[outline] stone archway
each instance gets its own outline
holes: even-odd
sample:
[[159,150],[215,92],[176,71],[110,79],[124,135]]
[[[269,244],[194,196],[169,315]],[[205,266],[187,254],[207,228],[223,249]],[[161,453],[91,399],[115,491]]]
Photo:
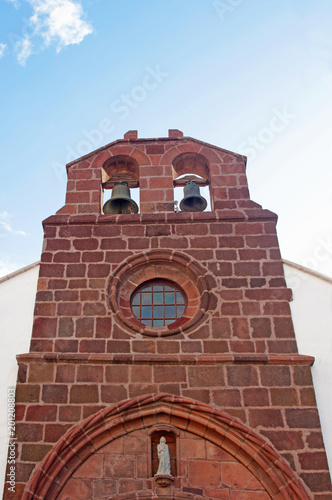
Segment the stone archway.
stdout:
[[[143,396],[116,404],[93,415],[69,431],[47,455],[27,486],[22,500],[52,499],[61,498],[60,493],[67,485],[68,480],[75,481],[75,475],[80,467],[84,468],[88,459],[94,459],[89,463],[96,463],[95,457],[102,448],[116,446],[119,440],[156,426],[172,426],[187,435],[195,436],[204,443],[210,443],[217,449],[221,450],[236,461],[246,471],[256,482],[262,490],[260,496],[255,495],[251,498],[291,499],[310,500],[301,482],[294,474],[284,460],[262,438],[232,417],[205,404],[188,399],[166,394],[156,394]],[[173,498],[200,498],[209,498],[209,484],[205,482],[201,488],[191,492],[184,474],[182,478],[175,478],[174,486],[168,497]],[[136,484],[145,498],[149,498],[149,491],[153,492],[153,479],[147,468],[141,477],[146,476],[146,480]],[[135,498],[135,494],[127,492],[127,497],[114,492],[109,498]],[[123,450],[117,456],[126,457]],[[220,488],[215,481],[215,488]],[[78,494],[77,498],[85,498]]]

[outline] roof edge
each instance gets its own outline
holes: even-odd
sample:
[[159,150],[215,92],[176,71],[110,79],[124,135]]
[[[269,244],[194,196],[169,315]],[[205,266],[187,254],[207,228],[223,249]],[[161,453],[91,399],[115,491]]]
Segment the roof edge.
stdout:
[[40,265],[41,261],[38,261],[34,263],[22,268],[15,271],[9,274],[2,277],[0,277],[0,284],[11,279],[28,271]]
[[304,266],[285,259],[282,259],[283,264],[285,264],[295,269],[303,272],[306,274],[308,274],[320,279],[331,284],[332,284],[332,278],[316,271],[310,269]]

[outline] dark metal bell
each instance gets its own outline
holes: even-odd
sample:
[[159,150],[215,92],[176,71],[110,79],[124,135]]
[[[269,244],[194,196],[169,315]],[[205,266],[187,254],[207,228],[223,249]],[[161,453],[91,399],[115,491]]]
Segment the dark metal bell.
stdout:
[[184,197],[180,203],[180,207],[181,211],[194,212],[199,212],[204,211],[207,206],[207,202],[205,198],[200,195],[200,190],[198,186],[195,181],[189,180],[186,184],[184,188]]
[[103,207],[103,212],[106,214],[125,214],[138,213],[138,206],[135,201],[131,199],[130,192],[127,182],[118,182],[113,186],[112,192],[111,199],[106,202]]

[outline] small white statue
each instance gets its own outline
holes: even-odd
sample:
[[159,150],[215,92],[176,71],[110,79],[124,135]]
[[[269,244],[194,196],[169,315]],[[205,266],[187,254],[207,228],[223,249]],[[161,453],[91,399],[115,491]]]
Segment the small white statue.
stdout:
[[170,462],[170,457],[168,445],[166,443],[166,438],[161,436],[160,441],[160,442],[157,446],[157,450],[159,462],[159,466],[157,472],[154,476],[161,475],[171,475]]

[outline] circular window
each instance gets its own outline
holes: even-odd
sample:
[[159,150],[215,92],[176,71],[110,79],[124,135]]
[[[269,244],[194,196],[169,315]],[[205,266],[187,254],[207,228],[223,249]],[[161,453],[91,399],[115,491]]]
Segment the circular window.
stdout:
[[132,295],[131,302],[132,311],[135,317],[144,325],[154,327],[162,327],[170,325],[182,316],[186,307],[184,293],[174,283],[164,280],[153,280],[137,288]]
[[111,276],[108,288],[108,296],[110,305],[115,318],[131,332],[135,331],[145,335],[156,337],[163,337],[187,331],[192,327],[203,321],[207,314],[207,310],[212,308],[212,297],[211,288],[216,286],[214,278],[201,266],[191,258],[179,252],[160,249],[131,256],[119,266]]

